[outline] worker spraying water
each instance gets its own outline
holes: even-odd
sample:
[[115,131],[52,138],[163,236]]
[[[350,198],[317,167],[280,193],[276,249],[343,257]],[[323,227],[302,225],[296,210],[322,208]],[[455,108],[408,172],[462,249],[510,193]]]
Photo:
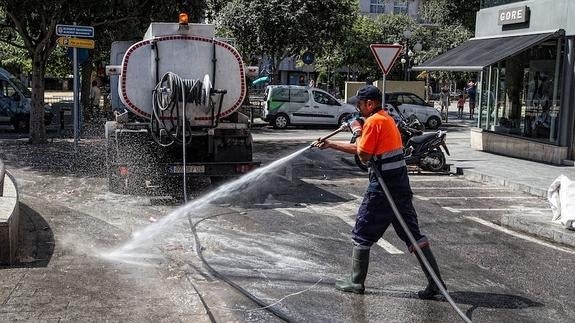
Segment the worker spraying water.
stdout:
[[351,275],[336,281],[335,286],[339,291],[363,294],[368,270],[370,250],[371,246],[379,240],[391,224],[400,238],[405,242],[410,252],[415,253],[428,282],[426,288],[418,292],[419,299],[433,299],[443,294],[465,321],[470,321],[456,305],[447,293],[445,284],[441,277],[439,267],[431,249],[429,239],[421,233],[418,223],[417,214],[412,203],[413,194],[410,185],[403,150],[401,136],[392,117],[382,109],[382,92],[374,85],[367,85],[359,90],[350,101],[356,105],[358,111],[365,120],[359,118],[349,121],[348,126],[358,139],[357,143],[329,141],[328,137],[320,138],[311,145],[323,149],[333,149],[351,154],[357,154],[363,163],[370,163],[369,184],[358,212],[355,225],[352,232],[353,247]]
[[441,277],[438,264],[431,250],[428,238],[420,232],[416,212],[412,203],[412,193],[405,163],[401,137],[392,117],[382,109],[382,93],[377,87],[370,85],[360,88],[355,97],[350,99],[357,107],[358,111],[365,120],[360,118],[349,121],[348,126],[359,140],[357,143],[336,142],[327,140],[328,138],[320,138],[311,145],[323,149],[331,148],[340,151],[358,155],[362,162],[370,164],[369,185],[359,209],[352,235],[353,244],[351,274],[336,282],[335,286],[339,291],[363,294],[365,290],[365,282],[369,265],[370,247],[382,237],[391,223],[397,234],[406,244],[410,252],[415,253],[428,282],[426,288],[418,292],[418,297],[422,299],[433,299],[443,294],[464,321],[470,322],[469,318],[457,307],[447,292],[445,284]]
[[[342,291],[363,294],[365,289],[364,283],[368,272],[370,247],[380,239],[391,223],[399,237],[405,242],[410,252],[414,252],[414,246],[409,240],[404,230],[394,215],[390,203],[387,199],[373,169],[375,167],[379,170],[390,190],[394,201],[407,225],[410,232],[423,252],[424,256],[440,279],[439,269],[427,237],[421,233],[418,224],[416,212],[412,204],[412,195],[404,159],[401,137],[393,119],[382,109],[381,102],[382,92],[375,86],[369,85],[360,89],[352,100],[356,102],[358,110],[362,116],[366,118],[365,123],[361,126],[361,121],[356,119],[350,124],[356,133],[361,132],[357,143],[350,143],[330,141],[323,138],[317,141],[314,145],[322,149],[330,148],[352,154],[358,154],[360,159],[364,162],[375,161],[370,172],[368,188],[358,212],[355,226],[352,233],[353,244],[352,261],[352,272],[350,276],[342,280],[337,281],[336,288]],[[437,285],[423,264],[420,255],[416,255],[428,280],[428,286],[417,294],[421,299],[431,299],[441,294]]]

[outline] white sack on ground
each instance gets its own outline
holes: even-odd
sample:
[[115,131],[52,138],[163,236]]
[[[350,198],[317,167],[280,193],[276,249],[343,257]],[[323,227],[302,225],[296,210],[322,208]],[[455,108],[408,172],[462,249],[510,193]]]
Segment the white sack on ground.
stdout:
[[572,181],[564,175],[561,175],[556,178],[549,188],[547,196],[553,213],[553,222],[559,223],[571,229],[575,228],[575,181]]

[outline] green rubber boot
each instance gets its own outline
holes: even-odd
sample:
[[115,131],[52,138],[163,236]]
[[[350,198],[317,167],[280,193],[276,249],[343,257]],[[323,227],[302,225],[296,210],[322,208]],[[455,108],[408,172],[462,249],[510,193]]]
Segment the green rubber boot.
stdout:
[[[431,275],[423,263],[418,253],[414,252],[426,277],[428,281],[428,285],[425,289],[418,292],[418,297],[421,299],[434,299],[437,297],[442,295],[440,290],[433,279]],[[426,246],[421,249],[426,259],[443,285],[443,287],[447,289],[445,284],[441,277],[437,263],[433,254],[429,246]]]
[[337,280],[335,286],[338,290],[345,292],[349,292],[359,294],[363,294],[365,290],[364,283],[367,274],[369,262],[369,257],[370,249],[360,249],[354,246],[352,254],[352,271],[349,277],[342,280]]

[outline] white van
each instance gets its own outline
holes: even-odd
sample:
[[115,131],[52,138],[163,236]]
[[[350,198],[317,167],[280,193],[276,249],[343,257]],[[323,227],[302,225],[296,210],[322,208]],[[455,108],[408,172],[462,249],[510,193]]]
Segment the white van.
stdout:
[[[27,132],[29,129],[31,102],[31,91],[16,77],[4,69],[0,67],[0,126],[8,126],[19,132]],[[52,114],[49,109],[49,106],[45,106],[45,123],[50,124],[52,120]]]
[[264,114],[262,118],[276,128],[282,129],[290,125],[339,125],[348,117],[352,114],[357,112],[355,106],[341,102],[328,93],[320,89],[303,86],[289,85],[271,85],[266,88],[264,107]]

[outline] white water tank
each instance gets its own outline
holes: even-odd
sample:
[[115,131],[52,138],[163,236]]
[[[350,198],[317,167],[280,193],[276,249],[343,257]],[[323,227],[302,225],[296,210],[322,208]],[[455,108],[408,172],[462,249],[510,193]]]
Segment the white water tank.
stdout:
[[[123,58],[119,80],[118,92],[122,103],[137,115],[149,119],[152,114],[152,95],[157,83],[165,73],[172,72],[184,79],[203,80],[208,75],[213,88],[226,90],[223,100],[220,117],[226,117],[238,110],[244,99],[247,90],[243,60],[237,50],[227,43],[214,39],[214,26],[203,24],[190,24],[188,29],[180,30],[180,24],[162,23],[152,23],[148,29],[143,40],[132,45],[126,52]],[[192,126],[210,126],[212,122],[212,114],[217,115],[219,108],[218,103],[214,107],[204,106],[188,103],[186,107],[186,114]],[[218,95],[214,95],[215,102],[219,102]]]

